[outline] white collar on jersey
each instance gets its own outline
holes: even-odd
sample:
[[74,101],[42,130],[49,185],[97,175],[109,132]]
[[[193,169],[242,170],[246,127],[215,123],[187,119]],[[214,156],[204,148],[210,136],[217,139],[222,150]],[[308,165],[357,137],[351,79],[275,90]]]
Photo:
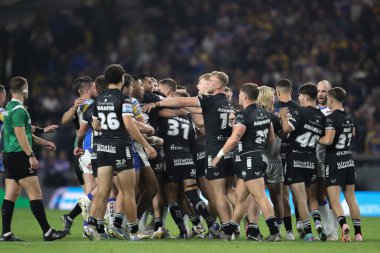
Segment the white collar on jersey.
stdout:
[[11,101],[15,101],[18,102],[23,105],[23,104],[24,103],[19,100],[15,98],[12,98]]

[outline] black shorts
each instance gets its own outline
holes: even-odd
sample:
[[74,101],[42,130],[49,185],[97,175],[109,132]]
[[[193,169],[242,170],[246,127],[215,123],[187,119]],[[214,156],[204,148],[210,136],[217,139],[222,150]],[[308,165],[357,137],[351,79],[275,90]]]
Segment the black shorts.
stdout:
[[189,153],[189,156],[176,156],[176,158],[169,157],[165,157],[165,166],[166,164],[165,178],[167,182],[174,182],[179,183],[186,179],[196,179],[196,170],[195,165],[192,157]]
[[325,170],[326,179],[325,177],[326,182],[326,186],[339,186],[343,187],[346,185],[354,185],[356,182],[356,174],[354,162],[351,156],[339,157],[335,155],[327,156],[326,154],[325,166],[326,172]]
[[109,166],[113,167],[114,172],[118,172],[129,169],[133,169],[134,167],[133,152],[133,148],[132,143],[128,143],[125,139],[108,139],[102,138],[100,142],[98,143],[97,148],[97,165],[98,169],[102,167]]
[[22,151],[23,152],[4,153],[3,158],[3,162],[5,170],[5,178],[8,179],[12,179],[16,181],[17,182],[21,179],[32,176],[37,176],[37,171],[35,170],[30,170],[29,167],[30,169],[29,157]]
[[81,185],[83,186],[84,185],[83,172],[80,167],[78,159],[74,159],[76,160],[75,163],[75,171],[74,169],[77,178],[80,184]]
[[262,152],[263,151],[250,151],[252,152],[247,152],[240,155],[241,163],[240,161],[241,177],[245,182],[248,181],[264,177],[266,166]]
[[222,147],[219,147],[215,148],[211,148],[206,151],[207,157],[206,179],[211,180],[225,178],[229,176],[234,176],[235,174],[234,168],[233,165],[233,152],[230,152],[224,156],[218,164],[217,168],[212,168],[211,165],[212,160],[218,153]]
[[164,156],[164,151],[162,147],[156,146],[151,146],[154,147],[157,153],[157,155],[155,159],[149,159],[149,162],[156,175],[162,175],[165,171]]
[[316,153],[302,153],[292,150],[287,153],[287,161],[284,168],[284,181],[285,185],[288,185],[305,182],[305,185],[310,185],[316,183],[317,173],[317,160]]
[[193,159],[195,159],[196,175],[197,178],[204,177],[205,177],[206,165],[206,153],[205,151],[201,151],[196,153],[196,158]]

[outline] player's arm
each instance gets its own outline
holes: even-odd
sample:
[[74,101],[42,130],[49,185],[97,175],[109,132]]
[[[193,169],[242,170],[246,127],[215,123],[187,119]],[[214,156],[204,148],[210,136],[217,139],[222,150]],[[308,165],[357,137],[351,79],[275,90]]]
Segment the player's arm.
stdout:
[[281,120],[282,131],[285,135],[286,134],[293,132],[295,129],[294,125],[292,124],[288,118],[289,110],[287,108],[283,108],[279,111],[279,115]]
[[47,133],[49,132],[53,132],[60,126],[56,125],[50,125],[44,128],[36,127],[37,126],[32,126],[32,133],[39,134]]
[[123,115],[123,122],[132,138],[143,146],[149,158],[153,158],[156,157],[157,154],[154,148],[149,145],[149,144],[141,134],[137,127],[134,123],[134,119],[129,115]]
[[43,146],[49,150],[54,150],[56,149],[56,145],[52,142],[46,140],[34,135],[32,135],[33,139],[33,143],[35,143],[39,145]]
[[192,112],[191,117],[192,115],[192,119],[195,125],[199,128],[203,128],[204,126],[204,119],[202,114],[193,114]]
[[356,130],[357,129],[353,128],[352,133],[352,137],[355,137],[356,135]]
[[67,111],[63,114],[62,119],[61,121],[63,125],[65,125],[71,123],[74,118],[74,117],[79,106],[82,104],[83,100],[82,98],[77,98],[74,102],[73,106]]
[[153,127],[148,124],[146,124],[142,122],[140,122],[134,119],[134,122],[138,129],[142,134],[153,135],[155,131]]
[[160,117],[165,118],[170,118],[178,116],[185,116],[189,113],[184,109],[181,108],[177,109],[166,108],[159,110],[159,112],[158,113]]
[[184,109],[189,112],[193,114],[202,114],[202,108],[198,107],[185,107]]
[[216,157],[214,157],[211,163],[212,167],[216,168],[216,167],[219,162],[223,157],[226,154],[233,150],[238,144],[240,140],[244,134],[246,130],[246,126],[242,124],[236,124],[233,129],[233,131],[231,135],[227,140],[222,148],[218,153]]
[[163,140],[163,139],[156,136],[144,136],[145,138],[148,142],[148,143],[152,145],[163,146],[164,141]]
[[85,138],[86,133],[89,128],[88,122],[82,120],[82,121],[79,128],[77,132],[77,147],[75,147],[74,151],[74,155],[79,155],[84,153],[83,147],[83,143]]
[[325,131],[325,135],[319,139],[319,144],[324,145],[326,145],[327,146],[332,144],[335,136],[336,130],[330,129],[326,129]]
[[182,107],[200,107],[200,105],[198,97],[179,97],[175,98],[169,99],[162,101],[148,104],[143,107],[143,112],[150,112],[150,110],[159,107],[175,107],[173,108]]
[[268,135],[268,143],[266,144],[271,145],[275,142],[275,140],[276,136],[274,130],[273,124],[271,122]]

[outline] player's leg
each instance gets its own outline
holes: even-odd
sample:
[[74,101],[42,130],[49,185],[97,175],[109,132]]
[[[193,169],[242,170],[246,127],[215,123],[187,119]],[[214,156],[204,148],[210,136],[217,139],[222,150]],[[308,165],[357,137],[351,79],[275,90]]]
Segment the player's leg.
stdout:
[[247,199],[248,206],[247,213],[247,218],[249,223],[247,229],[247,239],[249,240],[262,241],[264,238],[260,231],[259,226],[260,212],[260,208],[257,202],[253,199],[252,195],[249,194],[249,195]]
[[153,198],[155,197],[158,192],[158,184],[156,176],[153,170],[150,166],[149,166],[140,170],[140,181],[139,179],[140,188],[144,189],[138,199],[137,212],[138,217],[140,220],[142,216],[145,211],[146,211],[148,207],[151,207]]
[[88,219],[88,226],[85,230],[85,234],[92,240],[96,239],[96,240],[100,239],[99,234],[104,234],[104,217],[106,210],[106,204],[110,194],[113,182],[113,166],[103,166],[98,168],[97,190],[97,194],[94,197],[91,206],[90,212],[90,216]]
[[350,214],[354,228],[355,232],[355,237],[356,241],[363,241],[361,229],[360,211],[355,194],[355,185],[353,184],[351,185],[346,185],[344,191],[344,195],[348,205],[349,206]]
[[309,216],[308,200],[307,197],[305,183],[301,181],[302,182],[296,182],[291,184],[290,186],[292,193],[292,194],[297,200],[297,205],[299,214],[302,224],[303,229],[305,233],[306,234],[304,239],[307,241],[311,241],[314,240],[312,233],[311,224]]
[[262,213],[265,219],[270,231],[270,237],[267,239],[270,241],[277,241],[281,240],[279,234],[279,230],[277,226],[276,225],[276,219],[274,215],[274,211],[273,207],[271,203],[267,197],[265,191],[265,182],[263,177],[259,177],[261,178],[250,179],[252,180],[245,181],[247,188],[250,193],[259,206]]
[[178,203],[178,183],[177,183],[172,180],[172,181],[165,184],[164,191],[166,199],[166,200],[169,206],[169,210],[173,219],[175,222],[179,230],[180,234],[180,238],[186,238],[187,236],[187,231],[184,222],[183,217],[183,213]]
[[316,229],[318,233],[320,240],[325,241],[327,238],[327,234],[324,232],[322,224],[321,215],[319,209],[319,204],[317,200],[317,191],[318,187],[317,183],[313,183],[311,184],[307,184],[306,186],[306,190],[308,202],[308,206],[312,217],[314,221]]
[[6,178],[5,181],[5,194],[2,206],[2,231],[0,239],[2,241],[20,241],[22,240],[18,238],[13,235],[11,231],[11,224],[13,216],[15,204],[16,201],[21,192],[22,188],[20,184],[19,184],[13,179]]

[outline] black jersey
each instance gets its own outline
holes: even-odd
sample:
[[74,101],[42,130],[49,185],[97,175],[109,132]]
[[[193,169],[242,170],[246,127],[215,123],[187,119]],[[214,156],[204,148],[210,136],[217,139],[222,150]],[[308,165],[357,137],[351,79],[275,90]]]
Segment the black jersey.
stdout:
[[93,102],[84,113],[82,119],[82,121],[89,125],[91,128],[92,129],[94,138],[98,138],[101,134],[102,133],[94,130],[92,125],[93,119],[92,117],[94,108],[94,104]]
[[344,111],[339,110],[335,110],[326,118],[325,127],[326,130],[336,130],[335,134],[334,139],[332,144],[326,147],[326,154],[335,154],[339,156],[351,155],[351,144],[352,134],[354,127],[354,122],[353,118],[351,114]]
[[215,95],[199,95],[198,97],[200,104],[202,108],[202,112],[204,120],[204,124],[206,135],[206,142],[207,146],[219,146],[223,145],[232,132],[232,128],[229,119],[229,114],[235,112],[229,101],[224,93],[219,93]]
[[130,142],[132,140],[124,124],[123,116],[128,115],[133,117],[133,111],[131,98],[127,96],[117,89],[106,89],[95,99],[93,111],[93,117],[99,119],[102,131],[102,139],[107,138],[128,138]]
[[[144,121],[144,123],[149,124],[156,130],[158,129],[158,110],[157,108],[153,108],[149,113],[143,113]],[[145,106],[147,104],[161,101],[160,97],[157,95],[153,93],[144,93],[143,99],[140,102],[139,100],[141,108]]]
[[[284,102],[280,101],[277,101],[274,105],[274,113],[277,115],[281,108],[288,108],[289,112],[288,118],[292,118],[297,120],[299,116],[299,112],[300,106],[296,103],[293,101]],[[288,138],[286,138],[282,140],[281,145],[281,155],[282,159],[286,159],[286,154],[289,149],[290,145],[290,142]]]
[[264,150],[266,145],[271,122],[270,118],[266,110],[259,106],[255,104],[251,104],[243,110],[236,115],[235,124],[238,125],[240,124],[246,126],[246,131],[241,139],[241,143],[240,154],[243,154],[247,152],[260,150]]
[[269,118],[270,118],[273,125],[274,133],[277,134],[281,131],[282,131],[282,127],[281,125],[280,118],[278,116],[271,112],[267,111]]
[[289,123],[294,131],[290,135],[288,139],[290,143],[291,147],[290,147],[293,151],[302,152],[309,152],[315,154],[316,148],[319,138],[323,135],[324,131],[325,117],[323,113],[319,109],[309,106],[307,107],[300,107],[299,110],[300,113],[298,119],[292,118],[289,119]]

